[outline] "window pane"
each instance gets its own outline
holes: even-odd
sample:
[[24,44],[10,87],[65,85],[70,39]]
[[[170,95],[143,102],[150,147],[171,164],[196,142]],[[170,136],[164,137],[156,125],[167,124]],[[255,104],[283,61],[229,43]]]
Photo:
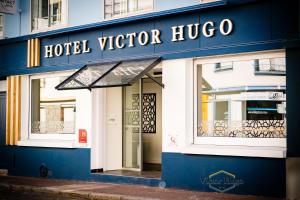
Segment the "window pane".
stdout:
[[113,15],[109,13],[108,15],[106,12],[105,17],[105,19],[111,18],[112,16]]
[[271,119],[278,120],[283,120],[283,115],[277,112],[277,105],[281,103],[282,102],[276,101],[257,101],[249,100],[251,101],[246,101],[247,109],[247,114],[246,118],[250,120],[258,120],[256,119],[263,120],[267,120]]
[[128,10],[129,12],[133,12],[138,10],[138,1],[136,0],[128,0]]
[[111,15],[113,11],[112,8],[112,6],[110,5],[106,5],[105,8],[105,14],[107,15]]
[[32,0],[32,21],[32,29],[34,30],[48,27],[48,0]]
[[219,102],[215,102],[215,120],[228,120],[228,102],[226,101],[217,101]]
[[109,18],[114,16],[128,13],[128,14],[132,13],[136,13],[140,11],[148,11],[153,9],[153,0],[105,0],[105,18]]
[[60,0],[50,0],[49,11],[50,9],[50,26],[60,24],[62,21],[62,1]]
[[[205,63],[197,66],[197,119],[198,123],[197,132],[197,136],[210,137],[246,137],[281,138],[286,137],[286,117],[285,113],[286,99],[286,77],[281,75],[267,74],[257,76],[253,70],[253,66],[254,60],[233,60],[225,63],[233,63],[225,66],[232,66],[231,70],[227,70],[223,72],[216,71],[216,63]],[[269,67],[272,62],[283,66],[282,59],[272,58],[258,59],[261,65],[268,65]]]
[[31,82],[31,133],[36,134],[75,134],[76,104],[76,99],[74,95],[74,91],[59,91],[55,90],[55,86],[61,81],[63,77],[51,77],[53,78],[33,79]]
[[127,0],[114,0],[114,2],[113,6],[114,12],[113,14],[122,14],[127,12]]

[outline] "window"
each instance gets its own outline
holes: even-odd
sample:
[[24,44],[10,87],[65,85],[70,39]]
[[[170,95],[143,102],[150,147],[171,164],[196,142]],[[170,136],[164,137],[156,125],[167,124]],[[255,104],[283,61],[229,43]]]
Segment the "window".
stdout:
[[67,13],[66,15],[67,9],[66,10],[67,4],[67,0],[32,0],[31,8],[32,16],[32,29],[33,31],[37,30],[41,30],[49,28],[53,28],[57,27],[66,23]]
[[215,66],[215,72],[220,71],[229,70],[233,69],[233,62],[224,62],[220,63],[216,63]]
[[0,38],[1,40],[4,36],[4,15],[0,14]]
[[153,10],[153,0],[105,0],[105,19],[107,19],[115,17],[139,13],[144,12],[148,12],[152,10]]
[[255,72],[257,75],[266,73],[278,75],[285,75],[286,69],[286,67],[285,58],[282,58],[279,57],[275,58],[271,58],[255,59],[254,62],[254,66]]
[[[218,58],[209,59],[202,61],[195,66],[195,76],[196,108],[197,110],[195,116],[197,127],[195,127],[194,139],[195,143],[206,137],[233,138],[286,138],[286,117],[285,113],[286,97],[286,81],[285,76],[275,76],[268,74],[257,76],[253,73],[253,60],[268,61],[267,70],[272,66],[285,66],[282,62],[283,59],[279,59],[274,57],[270,58],[261,58],[253,59],[246,56],[242,57],[236,57],[232,56],[232,61],[228,62],[228,58],[222,58],[227,63],[232,63],[232,69],[226,73],[215,73],[216,69],[216,63],[223,63],[221,62],[215,62]],[[255,57],[253,54],[249,57]],[[266,65],[258,65],[261,67]],[[219,69],[222,67],[219,64]]]
[[43,137],[46,138],[55,138],[55,136],[65,139],[74,139],[75,130],[76,114],[76,92],[72,91],[57,91],[54,87],[62,81],[67,77],[61,76],[58,77],[43,77],[31,78],[31,126],[30,124],[31,130],[30,138],[34,139]]

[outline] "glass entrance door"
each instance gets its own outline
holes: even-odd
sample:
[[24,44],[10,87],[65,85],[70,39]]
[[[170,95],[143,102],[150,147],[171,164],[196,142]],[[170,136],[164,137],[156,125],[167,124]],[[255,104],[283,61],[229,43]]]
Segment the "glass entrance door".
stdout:
[[126,168],[142,170],[142,153],[141,122],[141,97],[142,93],[141,92],[142,84],[141,80],[130,86],[124,87],[123,92],[123,132],[123,161],[123,168]]

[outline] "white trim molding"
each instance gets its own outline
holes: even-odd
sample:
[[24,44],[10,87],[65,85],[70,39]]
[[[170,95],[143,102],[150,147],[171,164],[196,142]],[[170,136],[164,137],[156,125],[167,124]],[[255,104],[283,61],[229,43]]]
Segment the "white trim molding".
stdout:
[[272,147],[250,146],[236,146],[216,145],[191,145],[182,149],[181,153],[186,154],[193,154],[212,155],[233,156],[258,157],[273,158],[285,158],[286,156],[286,148],[278,147]]
[[67,141],[61,140],[63,141],[53,140],[42,140],[38,139],[34,140],[35,139],[31,139],[29,140],[22,140],[17,142],[17,145],[20,146],[37,147],[41,147],[58,148],[76,148],[79,146],[73,141]]

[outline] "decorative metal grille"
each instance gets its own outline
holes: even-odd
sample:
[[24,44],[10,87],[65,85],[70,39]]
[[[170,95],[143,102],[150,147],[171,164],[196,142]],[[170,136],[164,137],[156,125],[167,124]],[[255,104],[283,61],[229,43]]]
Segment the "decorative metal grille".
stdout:
[[147,94],[143,94],[143,112],[142,116],[143,120],[143,133],[156,133],[156,93],[145,93]]
[[31,128],[31,132],[34,134],[74,134],[75,132],[75,122],[71,121],[34,121],[32,124]]
[[[143,105],[143,109],[142,120],[143,120],[142,129],[143,133],[156,133],[156,93],[144,93],[143,96],[143,102],[142,100]],[[139,95],[137,94],[133,94],[132,97],[133,101],[132,102],[132,109],[135,110],[139,110],[140,108]],[[132,123],[134,125],[140,124],[139,113],[140,112],[135,112],[134,114],[133,112]]]
[[198,136],[207,137],[236,137],[257,138],[286,138],[286,125],[284,120],[250,120],[236,121],[218,120],[213,121],[203,121],[198,129]]

